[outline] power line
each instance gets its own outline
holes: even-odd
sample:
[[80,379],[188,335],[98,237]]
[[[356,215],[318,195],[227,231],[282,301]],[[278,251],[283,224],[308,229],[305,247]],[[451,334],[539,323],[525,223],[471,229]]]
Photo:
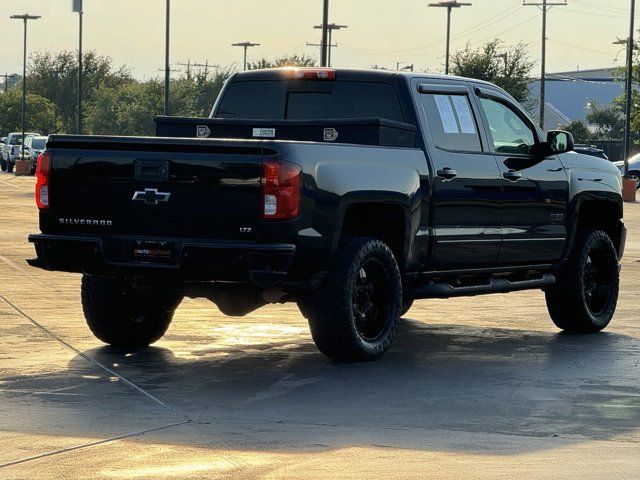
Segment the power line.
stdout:
[[540,112],[539,116],[540,126],[544,131],[545,98],[545,79],[546,57],[546,41],[547,13],[553,6],[566,6],[567,2],[565,0],[561,2],[550,0],[542,0],[542,2],[534,3],[530,3],[525,0],[523,0],[523,6],[534,6],[540,8],[542,12],[542,51],[541,66],[540,89]]
[[[408,48],[373,52],[343,45],[345,48],[349,48],[354,51],[359,51],[370,55],[391,56],[397,56],[400,54],[408,54],[404,56],[420,56],[424,53],[429,53],[441,47],[446,42],[440,41],[431,42]],[[511,16],[521,6],[517,5],[513,5],[500,13],[485,19],[481,22],[467,29],[452,35],[450,39],[455,40],[477,33],[498,23]],[[515,28],[526,22],[522,22],[507,30]],[[407,52],[418,52],[415,54],[410,54]]]

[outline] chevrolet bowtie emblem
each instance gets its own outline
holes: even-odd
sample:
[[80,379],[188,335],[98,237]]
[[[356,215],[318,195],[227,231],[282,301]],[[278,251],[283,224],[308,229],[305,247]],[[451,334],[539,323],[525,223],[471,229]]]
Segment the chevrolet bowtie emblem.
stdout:
[[172,193],[164,192],[160,192],[156,189],[147,188],[143,191],[136,191],[131,199],[134,201],[143,201],[147,205],[157,205],[161,203],[167,203]]

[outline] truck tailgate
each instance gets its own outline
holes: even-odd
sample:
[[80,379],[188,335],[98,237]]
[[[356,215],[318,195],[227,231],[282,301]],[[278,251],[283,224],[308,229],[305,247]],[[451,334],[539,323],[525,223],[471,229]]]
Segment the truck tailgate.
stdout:
[[259,142],[153,138],[52,136],[47,146],[53,153],[49,213],[41,217],[41,229],[45,233],[109,234],[148,237],[173,237],[249,241],[257,238],[261,208],[260,182],[262,171],[262,150]]

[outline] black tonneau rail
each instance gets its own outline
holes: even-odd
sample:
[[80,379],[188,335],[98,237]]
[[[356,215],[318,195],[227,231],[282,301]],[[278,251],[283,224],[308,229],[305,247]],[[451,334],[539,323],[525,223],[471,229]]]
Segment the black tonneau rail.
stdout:
[[78,135],[54,134],[49,136],[47,143],[47,148],[52,149],[56,148],[97,151],[101,150],[112,151],[151,152],[207,153],[260,155],[270,153],[264,149],[259,140],[252,142],[216,142],[217,138],[203,143],[202,139],[182,138],[170,138],[123,136]]
[[201,138],[258,139],[305,141],[329,143],[341,143],[399,147],[415,147],[416,126],[410,124],[382,118],[325,119],[319,120],[274,120],[252,119],[226,119],[158,116],[155,120],[156,124],[156,136],[161,137],[180,137],[184,138],[195,137]]

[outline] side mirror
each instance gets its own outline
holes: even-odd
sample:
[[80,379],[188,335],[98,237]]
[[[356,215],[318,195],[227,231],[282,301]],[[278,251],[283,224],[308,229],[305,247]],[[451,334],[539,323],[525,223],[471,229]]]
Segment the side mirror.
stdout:
[[548,132],[546,141],[550,154],[558,154],[568,152],[574,150],[574,140],[572,134],[568,132],[557,130],[553,130]]

